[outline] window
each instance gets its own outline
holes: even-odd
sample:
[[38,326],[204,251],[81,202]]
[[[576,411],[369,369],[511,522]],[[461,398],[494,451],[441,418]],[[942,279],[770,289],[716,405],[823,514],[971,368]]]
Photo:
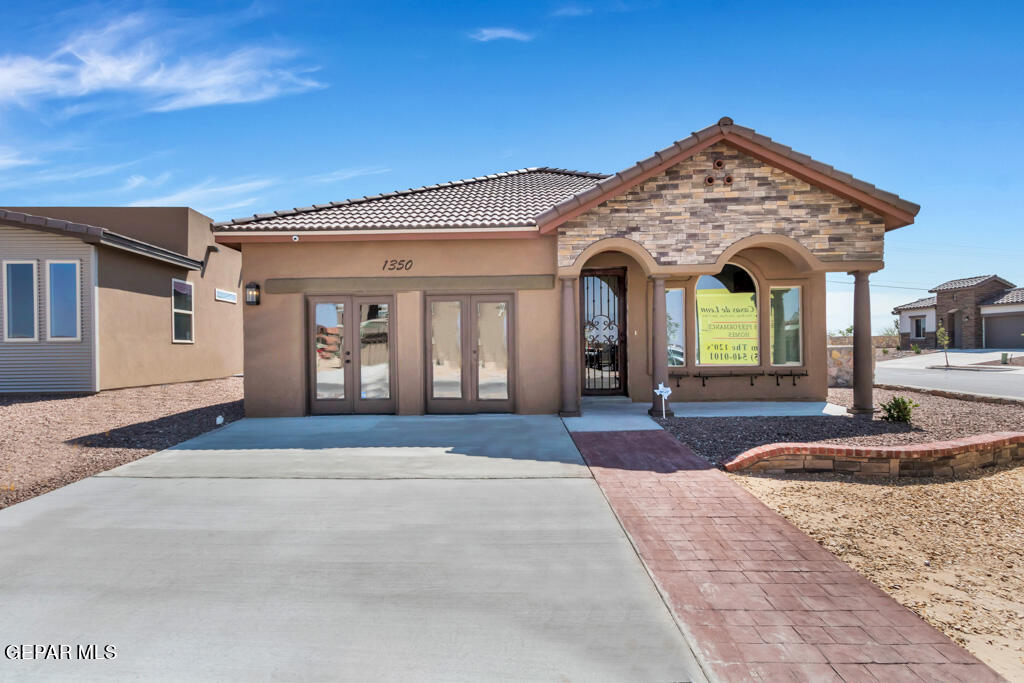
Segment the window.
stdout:
[[46,264],[46,283],[48,320],[47,325],[47,336],[49,340],[66,341],[76,341],[81,339],[80,314],[80,264],[78,260],[68,261],[48,260]]
[[911,319],[913,327],[912,330],[912,336],[916,339],[923,339],[925,336],[926,327],[925,326],[925,317],[915,317]]
[[685,289],[666,289],[666,314],[668,341],[668,366],[685,366],[685,310],[684,306],[685,296]]
[[37,282],[37,265],[35,260],[3,261],[3,281],[4,341],[34,341],[38,339],[37,318],[37,303],[38,299]]
[[172,302],[173,334],[172,341],[176,343],[193,343],[194,320],[193,295],[193,285],[185,281],[172,278]]
[[800,365],[802,360],[801,349],[801,316],[800,287],[774,287],[770,289],[770,341],[772,365]]
[[697,363],[701,365],[757,365],[759,361],[759,324],[756,287],[753,277],[741,267],[728,263],[717,276],[704,275],[699,278],[696,291],[697,333]]

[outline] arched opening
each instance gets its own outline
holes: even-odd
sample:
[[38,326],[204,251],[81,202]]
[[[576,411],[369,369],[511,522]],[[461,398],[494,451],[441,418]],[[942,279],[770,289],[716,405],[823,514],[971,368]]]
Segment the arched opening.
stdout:
[[701,275],[697,282],[695,294],[696,304],[696,361],[698,365],[757,366],[760,362],[758,287],[755,277],[746,269],[734,263],[728,263],[716,275]]

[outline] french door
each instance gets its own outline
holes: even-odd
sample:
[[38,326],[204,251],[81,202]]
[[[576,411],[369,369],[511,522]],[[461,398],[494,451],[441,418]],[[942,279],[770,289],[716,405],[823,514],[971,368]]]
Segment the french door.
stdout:
[[514,410],[513,362],[514,352],[513,297],[509,295],[432,295],[425,297],[425,323],[427,339],[427,411],[435,413],[509,412]]
[[583,358],[582,393],[590,395],[617,394],[626,394],[627,381],[626,271],[625,267],[582,270],[580,291],[582,318]]
[[360,297],[356,296],[317,296],[308,298],[310,390],[310,414],[395,413],[394,370],[394,345],[391,334],[394,315],[393,299],[389,296]]

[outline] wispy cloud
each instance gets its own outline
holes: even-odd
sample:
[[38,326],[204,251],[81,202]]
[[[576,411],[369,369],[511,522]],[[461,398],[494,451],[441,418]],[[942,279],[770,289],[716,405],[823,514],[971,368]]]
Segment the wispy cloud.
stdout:
[[[109,164],[97,164],[56,167],[27,173],[20,173],[16,176],[0,178],[0,183],[5,188],[18,188],[57,183],[64,183],[100,177],[114,173],[140,163],[144,159],[137,159],[129,161]],[[0,162],[0,169],[5,168]]]
[[58,49],[47,55],[9,54],[0,56],[0,89],[8,100],[25,105],[38,100],[77,100],[66,109],[72,113],[97,109],[97,103],[76,101],[100,95],[127,94],[142,98],[142,108],[151,111],[167,111],[220,104],[251,102],[324,87],[309,75],[314,69],[293,65],[294,51],[269,47],[246,47],[227,52],[196,52],[189,56],[179,56],[182,25],[164,26],[155,16],[136,12],[96,28],[79,30],[66,38]]
[[4,170],[12,168],[28,166],[38,164],[39,160],[23,157],[19,151],[4,148],[0,148],[0,170]]
[[388,173],[392,169],[377,167],[370,167],[368,168],[359,168],[341,169],[331,172],[310,176],[307,181],[317,183],[331,183],[343,181],[358,177]]
[[491,27],[487,28],[479,28],[468,35],[471,39],[482,42],[487,42],[504,39],[526,42],[533,40],[533,35],[512,28],[500,27]]
[[119,192],[129,192],[144,186],[155,188],[164,184],[171,176],[170,172],[165,172],[152,178],[139,174],[134,174],[125,179],[125,182],[115,190]]
[[[240,204],[239,196],[250,194],[274,185],[277,181],[272,178],[262,178],[221,184],[216,178],[209,178],[201,182],[172,193],[139,199],[131,202],[129,206],[192,206],[202,211],[213,211],[217,209],[236,208],[255,202],[256,198],[246,199],[244,204]],[[219,206],[224,202],[228,202],[228,206]]]
[[559,7],[552,12],[552,16],[559,17],[576,17],[589,15],[593,13],[593,9],[582,5],[571,4]]

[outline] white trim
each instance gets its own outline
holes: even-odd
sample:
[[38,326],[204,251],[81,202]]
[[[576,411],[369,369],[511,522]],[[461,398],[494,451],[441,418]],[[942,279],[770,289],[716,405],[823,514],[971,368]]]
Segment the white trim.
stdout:
[[[678,286],[674,287],[665,287],[666,305],[666,314],[668,314],[667,305],[667,299],[670,292],[680,292],[682,305],[681,310],[682,318],[680,322],[683,344],[682,343],[683,355],[683,365],[678,365],[668,364],[668,368],[685,368],[687,355],[686,342],[686,286]],[[666,324],[668,316],[666,315]]]
[[94,391],[100,392],[100,340],[101,336],[99,332],[99,295],[98,272],[98,251],[96,245],[91,245],[90,264],[91,268],[92,296],[91,302],[92,312],[91,339],[93,347],[94,379]]
[[238,296],[237,292],[215,288],[215,300],[221,302],[237,304],[238,300]]
[[993,304],[980,307],[980,315],[994,315],[998,314],[1024,312],[1024,304]]
[[[803,298],[802,285],[778,286],[769,286],[769,341],[768,358],[770,367],[799,367],[803,366],[804,342],[803,331],[804,316],[803,315]],[[772,334],[773,330],[770,319],[771,317],[771,292],[776,289],[783,290],[787,290],[798,289],[798,302],[799,337],[798,348],[800,356],[799,361],[777,364],[772,361]],[[759,315],[759,326],[761,320]]]
[[[48,259],[44,261],[45,267],[45,293],[46,331],[46,340],[56,342],[80,342],[82,338],[82,315],[81,276],[81,262],[77,259]],[[75,269],[76,333],[74,337],[54,337],[51,332],[52,324],[51,291],[51,277],[50,264],[73,264]]]
[[289,232],[274,230],[262,230],[256,229],[233,231],[214,230],[214,236],[271,235],[280,235],[286,237],[299,236],[300,240],[302,236],[319,235],[361,235],[412,234],[425,235],[441,233],[460,233],[495,232],[499,233],[508,232],[539,232],[539,226],[503,227],[482,227],[448,228],[392,229],[378,230],[374,229],[332,230],[320,230],[314,229],[297,232],[293,231]]
[[[179,344],[195,344],[195,288],[194,283],[176,278],[172,278],[171,293],[171,311],[172,315],[171,320],[172,343]],[[191,299],[191,310],[176,309],[174,305],[174,283],[181,283],[188,286]],[[181,340],[175,339],[174,316],[179,313],[190,315],[190,339],[186,340]]]
[[[0,304],[3,310],[3,343],[39,342],[39,303],[38,280],[38,259],[4,259],[0,264],[2,264],[2,274],[3,286],[2,295],[3,299]],[[33,302],[34,336],[30,338],[11,338],[9,332],[8,306],[7,304],[9,292],[8,286],[7,269],[7,264],[31,264],[33,268]]]

